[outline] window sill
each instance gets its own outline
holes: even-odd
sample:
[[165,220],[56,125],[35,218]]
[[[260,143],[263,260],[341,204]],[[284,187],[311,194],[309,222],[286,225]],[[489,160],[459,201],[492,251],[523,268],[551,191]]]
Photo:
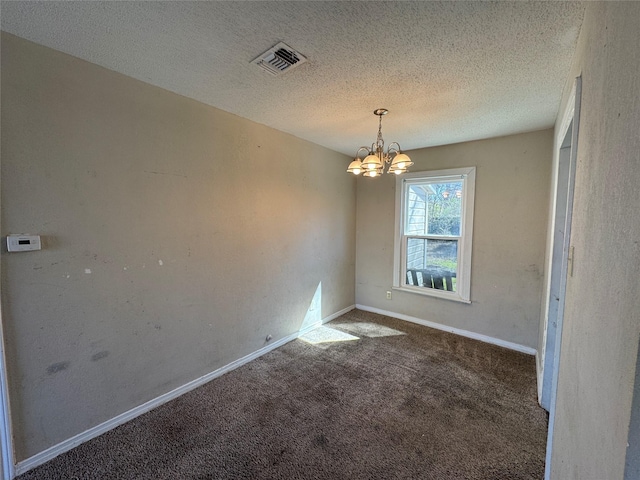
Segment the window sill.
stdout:
[[398,291],[425,296],[439,298],[460,303],[471,304],[471,300],[461,297],[459,293],[429,288],[422,287],[400,286],[393,286],[392,289]]

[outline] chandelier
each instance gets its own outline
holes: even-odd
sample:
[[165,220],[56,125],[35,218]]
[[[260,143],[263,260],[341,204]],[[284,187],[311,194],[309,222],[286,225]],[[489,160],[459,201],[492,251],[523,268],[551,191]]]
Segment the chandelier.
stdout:
[[[366,177],[375,177],[383,173],[387,164],[387,173],[400,174],[407,172],[408,167],[414,164],[407,155],[401,152],[400,145],[396,142],[392,142],[385,152],[384,143],[381,130],[382,126],[382,117],[388,113],[388,109],[380,108],[372,112],[379,117],[379,128],[376,142],[369,147],[360,147],[357,151],[354,159],[350,164],[347,171],[356,175],[361,174]],[[367,152],[366,156],[362,160],[360,157],[362,151]]]

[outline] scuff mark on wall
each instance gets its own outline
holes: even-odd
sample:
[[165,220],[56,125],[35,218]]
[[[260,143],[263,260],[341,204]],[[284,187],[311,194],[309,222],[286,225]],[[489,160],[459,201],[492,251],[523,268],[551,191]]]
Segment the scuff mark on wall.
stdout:
[[110,352],[106,350],[95,353],[91,356],[91,360],[95,362],[96,361],[100,360],[109,356]]
[[47,368],[47,374],[50,375],[66,370],[70,366],[70,362],[68,361],[62,361],[64,362],[60,362],[52,364]]

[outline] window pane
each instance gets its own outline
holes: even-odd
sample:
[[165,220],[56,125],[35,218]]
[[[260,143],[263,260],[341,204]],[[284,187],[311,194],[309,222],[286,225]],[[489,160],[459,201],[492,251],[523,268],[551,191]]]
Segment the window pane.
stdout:
[[405,202],[406,206],[405,235],[429,235],[460,236],[461,212],[463,189],[464,184],[462,180],[440,182],[436,181],[407,185]]
[[406,205],[405,234],[410,235],[425,235],[427,232],[427,202],[428,194],[431,190],[429,184],[421,185],[410,185],[407,190]]
[[448,182],[430,183],[428,186],[432,189],[428,196],[427,207],[427,234],[432,235],[443,235],[460,236],[461,212],[463,181],[457,181],[455,182]]
[[458,268],[457,261],[458,240],[440,240],[407,238],[406,267],[407,276],[405,280],[405,284],[452,291],[456,291],[456,280]]

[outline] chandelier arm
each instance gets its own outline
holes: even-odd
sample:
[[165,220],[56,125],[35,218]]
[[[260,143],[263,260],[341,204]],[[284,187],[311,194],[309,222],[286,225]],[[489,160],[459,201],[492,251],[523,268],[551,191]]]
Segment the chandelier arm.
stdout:
[[[401,147],[400,146],[398,142],[392,142],[388,147],[388,152],[396,151],[398,153],[402,153]],[[397,148],[392,147],[395,145]]]
[[359,158],[359,155],[362,150],[366,151],[367,153],[367,155],[370,151],[369,147],[364,146],[360,146],[362,147],[359,147],[356,153],[355,158]]

